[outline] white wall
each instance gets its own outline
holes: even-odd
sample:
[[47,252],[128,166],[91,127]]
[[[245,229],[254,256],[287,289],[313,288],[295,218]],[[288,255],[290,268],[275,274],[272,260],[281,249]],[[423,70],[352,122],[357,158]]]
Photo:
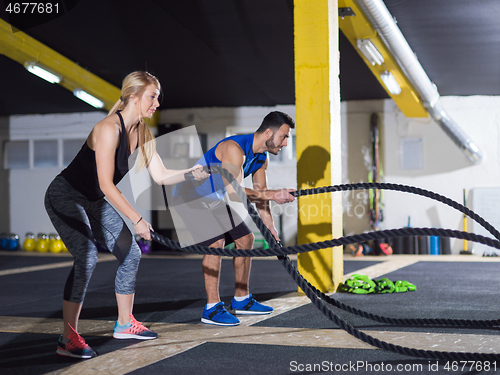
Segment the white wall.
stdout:
[[[370,124],[370,117],[372,113],[384,113],[387,106],[391,107],[387,111],[393,111],[393,101],[374,100],[372,101],[358,101],[342,102],[341,110],[342,136],[342,154],[343,158],[342,163],[342,182],[346,184],[349,183],[368,182],[368,175],[372,161],[371,153]],[[343,221],[345,235],[350,235],[357,234],[372,230],[368,217],[369,206],[368,193],[362,189],[355,191],[334,193],[343,195],[344,212]]]
[[[26,232],[41,233],[55,232],[44,207],[44,197],[46,189],[55,176],[61,171],[63,167],[45,168],[34,168],[32,164],[29,169],[10,169],[10,192],[11,232],[18,234],[22,242]],[[10,116],[10,140],[32,140],[70,138],[86,138],[91,129],[93,124],[103,118],[102,114],[80,114],[34,115]]]
[[[47,187],[56,175],[60,173],[63,168],[61,160],[59,166],[48,168],[34,168],[32,164],[29,169],[11,169],[9,182],[10,200],[10,231],[19,235],[22,242],[26,232],[39,233],[51,233],[55,231],[44,208],[44,198]],[[87,113],[10,116],[10,140],[57,140],[61,149],[62,140],[69,139],[86,139],[95,124],[104,118],[106,114],[101,112],[91,112]],[[133,202],[130,184],[125,183],[120,185],[122,191],[129,201]],[[150,213],[138,211],[150,220]]]
[[264,117],[271,111],[281,111],[286,113],[295,119],[295,106],[291,105],[282,105],[284,106],[264,107],[237,107],[239,108],[219,107],[194,108],[161,110],[160,123],[178,123],[186,126],[195,125],[199,133],[204,133],[208,134],[208,148],[212,147],[219,141],[225,137],[227,128],[234,127],[243,128],[247,128],[249,133],[255,131],[260,125]]
[[[485,156],[481,164],[473,165],[436,123],[430,119],[420,119],[406,118],[391,100],[379,101],[351,102],[343,104],[343,122],[347,133],[349,158],[343,162],[349,164],[346,181],[355,182],[366,181],[367,168],[364,167],[363,156],[369,143],[366,136],[369,132],[370,113],[377,112],[381,115],[383,127],[383,148],[384,178],[385,182],[410,185],[433,191],[462,203],[463,189],[466,189],[468,207],[474,210],[472,204],[471,189],[479,187],[500,187],[500,97],[474,96],[476,97],[441,97],[443,106],[450,116],[482,150]],[[404,193],[387,191],[384,195],[384,219],[380,229],[400,228],[406,226],[409,216],[413,227],[436,227],[457,230],[463,230],[462,214],[443,204],[426,198]],[[401,142],[406,139],[421,139],[423,146],[423,169],[403,169],[401,165]],[[369,229],[368,217],[346,219],[346,233],[357,232]],[[452,240],[452,253],[458,253],[463,247],[463,240]],[[357,138],[356,133],[362,134]],[[356,201],[352,205],[360,203]]]

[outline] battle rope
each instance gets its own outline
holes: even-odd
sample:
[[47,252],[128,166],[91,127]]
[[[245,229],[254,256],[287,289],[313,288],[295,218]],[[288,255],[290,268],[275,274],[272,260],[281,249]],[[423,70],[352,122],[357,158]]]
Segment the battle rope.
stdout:
[[174,249],[193,253],[204,254],[228,256],[233,257],[263,257],[285,255],[296,254],[349,244],[368,241],[372,240],[414,235],[421,236],[436,236],[463,239],[487,245],[500,250],[500,241],[471,233],[453,230],[436,228],[401,228],[399,229],[383,230],[375,232],[371,232],[307,244],[284,247],[279,246],[271,248],[237,249],[219,248],[205,247],[197,245],[183,245],[179,243],[152,232],[152,236],[154,240],[164,245]]
[[294,195],[298,196],[325,193],[351,190],[370,189],[392,190],[424,196],[441,202],[465,214],[474,220],[486,229],[496,238],[500,241],[500,232],[484,219],[466,207],[456,202],[451,199],[431,191],[426,190],[410,186],[397,184],[385,183],[358,183],[354,184],[348,184],[325,187],[306,189],[297,191]]
[[[476,325],[482,327],[488,327],[499,324],[500,320],[486,320],[480,321],[444,319],[396,319],[383,317],[362,311],[344,304],[324,294],[309,283],[298,271],[290,260],[282,251],[288,254],[315,250],[372,239],[413,235],[438,235],[448,237],[454,237],[483,243],[500,249],[500,242],[492,239],[463,232],[439,229],[419,228],[408,228],[374,232],[306,245],[284,248],[278,244],[253,207],[234,177],[225,169],[212,166],[212,173],[219,173],[230,182],[242,202],[246,202],[249,214],[270,246],[269,250],[259,249],[237,250],[208,248],[195,245],[189,246],[183,246],[152,231],[152,239],[176,249],[206,254],[237,256],[260,256],[277,255],[285,268],[297,284],[320,311],[341,328],[361,340],[376,347],[401,354],[424,358],[436,358],[462,360],[491,360],[500,358],[500,354],[432,351],[409,348],[384,342],[358,330],[337,316],[326,306],[325,302],[349,312],[384,323],[412,325],[432,325],[439,324],[444,325],[467,326]],[[297,191],[295,196],[361,189],[383,189],[403,191],[425,196],[442,202],[458,210],[474,219],[500,240],[500,234],[496,229],[474,212],[446,197],[424,190],[403,185],[379,183],[341,185]]]
[[463,360],[473,360],[492,361],[500,359],[500,354],[492,353],[449,352],[425,350],[405,347],[385,342],[367,334],[357,329],[333,313],[326,305],[324,300],[317,294],[321,293],[308,282],[303,277],[296,269],[288,257],[284,256],[279,257],[284,266],[297,284],[304,292],[314,305],[327,317],[345,331],[364,342],[376,347],[382,349],[400,354],[423,358],[428,358],[452,360],[462,361]]

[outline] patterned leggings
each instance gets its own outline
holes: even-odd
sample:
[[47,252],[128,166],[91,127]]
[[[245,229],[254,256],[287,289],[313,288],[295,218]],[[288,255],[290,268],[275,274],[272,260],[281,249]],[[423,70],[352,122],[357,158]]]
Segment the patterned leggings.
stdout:
[[140,248],[123,220],[116,210],[103,198],[94,202],[89,201],[86,197],[77,191],[61,176],[57,176],[47,190],[45,197],[45,208],[55,228],[74,259],[74,264],[66,282],[63,299],[70,302],[83,303],[87,288],[98,259],[95,241],[104,246],[118,259],[119,263],[115,279],[115,292],[119,294],[132,294],[135,290],[136,277],[141,255]]

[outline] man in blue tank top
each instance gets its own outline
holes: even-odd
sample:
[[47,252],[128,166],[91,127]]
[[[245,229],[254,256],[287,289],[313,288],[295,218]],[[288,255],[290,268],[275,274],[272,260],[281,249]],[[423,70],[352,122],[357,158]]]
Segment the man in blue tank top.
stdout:
[[[267,153],[278,154],[287,144],[291,129],[295,126],[293,119],[283,112],[276,111],[268,114],[256,132],[252,134],[234,136],[223,139],[205,154],[197,163],[204,166],[219,165],[226,169],[241,183],[245,177],[252,176],[253,188],[243,188],[250,201],[255,204],[264,223],[278,241],[279,239],[270,210],[270,200],[280,204],[291,202],[295,199],[291,193],[294,189],[268,190],[266,172],[268,164]],[[186,181],[177,185],[174,191],[174,204],[171,208],[179,214],[188,229],[192,239],[191,243],[218,248],[222,248],[233,242],[238,249],[252,249],[254,237],[251,231],[237,212],[224,201],[225,196],[234,201],[240,201],[232,186],[218,174],[213,174],[200,185],[190,181]],[[204,309],[201,322],[225,326],[239,325],[239,320],[225,309],[219,295],[219,284],[221,264],[221,256],[205,255],[202,263],[207,297],[207,304]],[[249,292],[249,280],[252,257],[234,257],[233,262],[235,273],[235,293],[230,307],[237,314],[270,314],[274,308],[258,303]]]

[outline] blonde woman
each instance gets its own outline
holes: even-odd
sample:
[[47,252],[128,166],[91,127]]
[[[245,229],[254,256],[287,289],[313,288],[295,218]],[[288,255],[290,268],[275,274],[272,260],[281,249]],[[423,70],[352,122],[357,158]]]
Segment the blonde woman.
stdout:
[[53,181],[46,192],[45,206],[52,223],[75,260],[64,289],[63,304],[64,333],[59,337],[57,354],[79,358],[90,358],[97,355],[77,332],[79,317],[89,281],[97,261],[96,241],[107,248],[119,261],[115,282],[115,291],[118,308],[118,319],[115,325],[113,337],[120,339],[132,338],[141,340],[154,339],[159,335],[145,327],[132,316],[136,278],[141,252],[131,232],[117,210],[130,220],[138,235],[150,241],[151,224],[144,219],[125,198],[116,186],[128,171],[128,157],[139,147],[139,168],[147,168],[154,181],[159,184],[174,184],[185,180],[184,174],[190,172],[199,180],[208,177],[199,165],[189,169],[177,171],[166,169],[156,151],[153,135],[144,122],[144,118],[150,118],[159,106],[160,84],[154,76],[146,72],[139,71],[129,74],[123,81],[121,97],[104,119],[96,124],[75,159]]

